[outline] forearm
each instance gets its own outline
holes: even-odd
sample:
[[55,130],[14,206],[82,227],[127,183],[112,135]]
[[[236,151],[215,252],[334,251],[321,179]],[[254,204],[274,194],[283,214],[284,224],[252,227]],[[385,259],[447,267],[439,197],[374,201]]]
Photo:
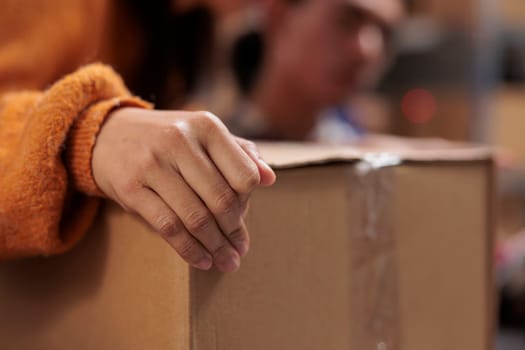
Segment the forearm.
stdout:
[[90,65],[62,79],[45,92],[30,92],[12,93],[1,98],[0,105],[0,222],[0,260],[28,256],[56,254],[67,250],[81,238],[93,220],[98,200],[86,194],[97,194],[98,190],[92,178],[90,167],[91,152],[100,126],[109,112],[121,104],[148,107],[145,102],[132,98],[119,76],[104,65]]

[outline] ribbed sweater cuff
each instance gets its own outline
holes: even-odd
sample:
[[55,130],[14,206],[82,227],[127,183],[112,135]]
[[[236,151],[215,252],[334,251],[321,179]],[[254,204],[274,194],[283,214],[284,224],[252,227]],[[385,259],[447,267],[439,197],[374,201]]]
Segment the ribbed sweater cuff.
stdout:
[[98,187],[95,181],[92,170],[92,165],[93,152],[97,137],[107,117],[116,109],[126,107],[136,107],[148,109],[152,108],[151,104],[136,97],[124,96],[101,101],[90,106],[78,116],[69,132],[66,147],[66,161],[71,179],[71,183],[76,190],[89,195],[103,197],[105,196]]

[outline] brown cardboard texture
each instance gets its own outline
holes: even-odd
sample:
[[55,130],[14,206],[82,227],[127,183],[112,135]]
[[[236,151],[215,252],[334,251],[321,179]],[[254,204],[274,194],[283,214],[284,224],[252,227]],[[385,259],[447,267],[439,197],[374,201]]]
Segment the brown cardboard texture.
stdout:
[[255,191],[247,218],[252,240],[252,247],[239,272],[227,275],[190,269],[165,242],[135,219],[108,202],[85,240],[71,252],[59,257],[35,259],[0,264],[0,349],[112,349],[233,350],[337,350],[360,349],[389,350],[476,350],[492,348],[492,187],[492,163],[487,150],[432,141],[410,143],[392,139],[385,141],[369,141],[353,148],[289,144],[261,145],[263,156],[277,168],[278,180],[274,187]]

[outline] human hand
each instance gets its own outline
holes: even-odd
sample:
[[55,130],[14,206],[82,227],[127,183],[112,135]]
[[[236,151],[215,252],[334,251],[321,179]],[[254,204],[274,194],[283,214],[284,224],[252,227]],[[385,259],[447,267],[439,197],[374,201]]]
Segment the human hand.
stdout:
[[258,186],[269,186],[275,182],[275,174],[259,156],[253,143],[233,136],[216,116],[206,112],[154,111],[135,108],[122,108],[113,112],[101,129],[93,152],[92,167],[94,178],[101,191],[128,211],[140,216],[174,248],[185,261],[197,268],[207,270],[214,264],[221,272],[230,272],[238,269],[241,257],[245,256],[249,248],[249,237],[243,218],[250,195]]

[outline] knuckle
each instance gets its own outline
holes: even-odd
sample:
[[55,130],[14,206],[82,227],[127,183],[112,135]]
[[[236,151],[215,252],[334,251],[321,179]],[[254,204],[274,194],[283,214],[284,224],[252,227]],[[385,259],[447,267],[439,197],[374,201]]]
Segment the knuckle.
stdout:
[[122,199],[123,204],[129,207],[132,203],[133,198],[138,192],[142,188],[142,184],[137,178],[133,177],[128,177],[130,178],[125,178],[120,181],[116,184],[114,188],[117,193],[118,197]]
[[203,232],[210,228],[212,222],[212,218],[210,214],[203,210],[196,210],[191,212],[190,212],[186,218],[186,225],[189,231],[193,233],[198,233]]
[[195,240],[190,237],[185,237],[176,247],[176,248],[180,256],[186,261],[193,262],[197,261],[200,256],[200,248]]
[[180,122],[175,122],[166,127],[165,132],[166,137],[168,142],[172,142],[177,143],[183,142],[186,138],[186,131],[187,127],[185,122],[182,122],[178,121]]
[[159,233],[163,238],[172,238],[176,236],[180,231],[180,227],[179,220],[175,216],[166,215],[160,216],[155,219],[153,225]]
[[250,140],[244,139],[245,138],[236,137],[236,140],[239,145],[246,151],[248,151],[252,153],[257,156],[259,156],[259,152],[256,143]]
[[219,192],[219,194],[216,198],[216,214],[227,214],[233,211],[239,206],[238,199],[235,193],[232,190],[228,189],[227,190],[223,190]]
[[237,229],[233,231],[228,234],[228,239],[232,242],[243,242],[247,241],[247,238],[243,230],[241,224]]
[[245,147],[252,150],[257,150],[257,147],[255,143],[249,140],[244,139],[240,139],[241,144]]
[[158,167],[159,165],[159,161],[156,155],[152,150],[147,150],[149,151],[146,151],[140,156],[139,161],[139,166],[141,170],[147,172],[152,170]]
[[228,254],[228,253],[230,249],[230,243],[225,240],[223,240],[220,244],[211,251],[212,256],[216,258],[217,257],[222,254]]
[[239,187],[238,189],[240,193],[245,194],[251,193],[257,186],[259,184],[260,180],[258,172],[254,169],[250,169],[246,171],[240,177],[239,183]]
[[218,130],[221,126],[222,124],[217,116],[209,112],[203,111],[199,112],[195,112],[197,113],[197,118],[195,118],[204,129],[210,131]]
[[199,114],[200,118],[204,119],[213,124],[216,125],[220,122],[219,118],[214,114],[208,111],[198,111],[200,112],[196,112]]
[[166,128],[165,137],[161,142],[161,148],[162,154],[172,156],[177,160],[178,155],[185,152],[192,152],[193,147],[191,146],[194,135],[192,131],[192,126],[188,122],[184,121],[179,121],[172,124]]

